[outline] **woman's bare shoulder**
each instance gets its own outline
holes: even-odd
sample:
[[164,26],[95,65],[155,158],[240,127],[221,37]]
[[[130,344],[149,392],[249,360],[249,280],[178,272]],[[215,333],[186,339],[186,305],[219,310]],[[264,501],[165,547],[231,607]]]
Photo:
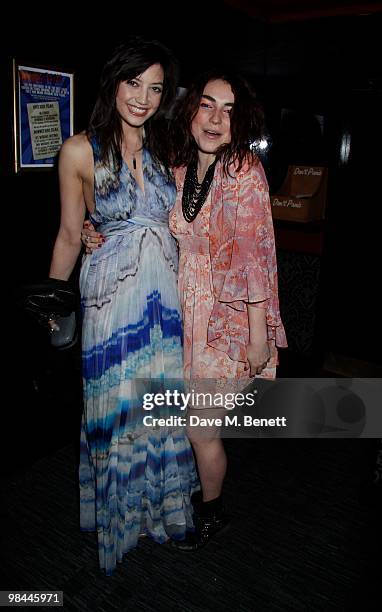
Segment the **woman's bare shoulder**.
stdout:
[[91,145],[85,132],[83,132],[68,138],[63,144],[60,151],[60,162],[61,166],[67,164],[74,165],[81,174],[86,173],[93,163],[93,154]]
[[63,144],[60,151],[66,154],[75,155],[80,154],[82,155],[91,153],[92,149],[88,138],[85,132],[81,132],[68,138]]

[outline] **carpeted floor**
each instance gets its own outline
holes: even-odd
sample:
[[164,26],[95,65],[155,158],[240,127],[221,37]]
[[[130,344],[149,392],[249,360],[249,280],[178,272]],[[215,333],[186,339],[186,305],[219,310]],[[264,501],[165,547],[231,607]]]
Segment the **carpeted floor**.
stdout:
[[370,593],[377,580],[379,567],[372,564],[372,552],[380,554],[381,534],[378,520],[378,501],[367,482],[370,456],[373,446],[371,440],[266,440],[225,440],[229,458],[225,495],[232,517],[232,525],[228,532],[197,553],[183,553],[155,544],[147,538],[141,539],[139,548],[128,555],[112,577],[105,577],[98,568],[95,535],[79,533],[75,444],[69,444],[10,475],[2,474],[1,497],[1,557],[1,589],[36,590],[62,590],[64,594],[64,610],[101,612],[130,610],[199,612],[218,611],[258,612],[375,610]]

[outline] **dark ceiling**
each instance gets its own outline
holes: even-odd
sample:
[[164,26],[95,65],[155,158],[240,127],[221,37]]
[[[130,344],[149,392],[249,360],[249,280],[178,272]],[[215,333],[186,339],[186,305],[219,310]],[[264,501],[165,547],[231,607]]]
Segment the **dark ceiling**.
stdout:
[[318,0],[320,1],[300,0],[295,1],[285,0],[224,0],[224,4],[228,7],[238,10],[249,17],[261,19],[274,22],[302,20],[332,16],[359,15],[366,15],[379,12],[382,12],[382,2],[360,2],[359,0],[351,1],[337,2],[330,0]]

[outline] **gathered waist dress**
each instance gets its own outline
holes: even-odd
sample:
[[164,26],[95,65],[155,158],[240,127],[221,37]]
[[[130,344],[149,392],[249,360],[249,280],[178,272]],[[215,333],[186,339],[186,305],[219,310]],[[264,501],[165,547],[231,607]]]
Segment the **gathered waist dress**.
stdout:
[[83,259],[80,282],[83,323],[82,344],[83,358],[84,408],[81,433],[80,476],[80,514],[82,531],[97,530],[100,566],[110,575],[125,552],[137,546],[139,534],[145,533],[161,544],[169,538],[184,538],[187,529],[192,527],[190,495],[199,487],[190,444],[181,427],[149,427],[142,424],[142,394],[150,381],[182,380],[183,376],[182,341],[182,320],[177,288],[178,259],[177,246],[168,229],[168,214],[175,201],[175,185],[161,166],[155,162],[147,150],[143,151],[144,192],[140,189],[124,161],[120,173],[115,173],[101,163],[97,143],[93,141],[95,172],[95,212],[90,216],[93,223],[106,239],[104,245]]

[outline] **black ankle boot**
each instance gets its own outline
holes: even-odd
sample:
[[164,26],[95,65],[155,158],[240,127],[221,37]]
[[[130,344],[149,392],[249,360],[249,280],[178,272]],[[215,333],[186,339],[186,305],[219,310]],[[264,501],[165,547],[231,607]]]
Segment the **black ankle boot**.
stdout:
[[227,528],[229,524],[229,519],[223,509],[221,497],[207,502],[202,502],[198,500],[199,504],[193,502],[194,510],[193,521],[194,519],[195,532],[187,532],[185,539],[180,541],[173,541],[172,545],[179,550],[189,552],[197,550],[205,546],[213,537]]

